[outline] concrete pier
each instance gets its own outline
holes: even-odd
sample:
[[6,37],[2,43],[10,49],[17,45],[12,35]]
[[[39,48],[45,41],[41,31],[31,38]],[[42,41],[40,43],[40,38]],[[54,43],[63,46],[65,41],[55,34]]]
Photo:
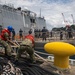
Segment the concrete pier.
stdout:
[[45,41],[39,40],[35,41],[35,49],[43,49],[44,45],[49,42],[53,42],[57,41],[69,43],[73,45],[75,45],[75,40],[67,39],[69,40],[49,40]]

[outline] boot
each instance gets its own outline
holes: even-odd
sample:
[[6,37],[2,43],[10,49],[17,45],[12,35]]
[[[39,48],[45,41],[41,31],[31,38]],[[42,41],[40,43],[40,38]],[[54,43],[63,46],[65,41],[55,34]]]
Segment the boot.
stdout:
[[13,63],[18,65],[19,61],[17,60],[16,59]]
[[5,59],[6,58],[9,60],[11,60],[11,56],[5,55]]

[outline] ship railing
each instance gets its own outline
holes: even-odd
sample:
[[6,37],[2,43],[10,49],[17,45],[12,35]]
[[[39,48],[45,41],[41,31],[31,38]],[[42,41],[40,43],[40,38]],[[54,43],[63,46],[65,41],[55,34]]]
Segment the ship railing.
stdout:
[[[73,59],[69,59],[70,66],[71,65],[75,65],[75,60]],[[47,56],[48,60],[54,62],[54,56],[48,56],[48,58]]]

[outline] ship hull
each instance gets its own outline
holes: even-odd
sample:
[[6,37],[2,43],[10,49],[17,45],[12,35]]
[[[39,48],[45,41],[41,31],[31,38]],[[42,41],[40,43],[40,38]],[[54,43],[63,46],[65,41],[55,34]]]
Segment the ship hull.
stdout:
[[0,5],[0,25],[4,26],[2,27],[4,28],[10,25],[13,26],[13,27],[18,35],[20,28],[24,31],[24,34],[28,34],[29,29],[35,29],[33,30],[37,29],[38,29],[38,30],[43,28],[45,26],[46,28],[46,22],[44,18],[38,17],[35,15],[35,13],[33,13],[34,15],[34,17],[31,13],[33,12],[29,10],[19,10],[12,7],[10,7],[6,5]]

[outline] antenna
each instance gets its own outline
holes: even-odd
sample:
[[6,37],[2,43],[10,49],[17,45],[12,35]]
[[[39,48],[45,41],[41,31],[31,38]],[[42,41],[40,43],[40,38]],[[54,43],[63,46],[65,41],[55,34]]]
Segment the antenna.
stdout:
[[40,9],[40,18],[41,16],[41,7]]
[[0,1],[0,5],[2,3],[1,0]]

